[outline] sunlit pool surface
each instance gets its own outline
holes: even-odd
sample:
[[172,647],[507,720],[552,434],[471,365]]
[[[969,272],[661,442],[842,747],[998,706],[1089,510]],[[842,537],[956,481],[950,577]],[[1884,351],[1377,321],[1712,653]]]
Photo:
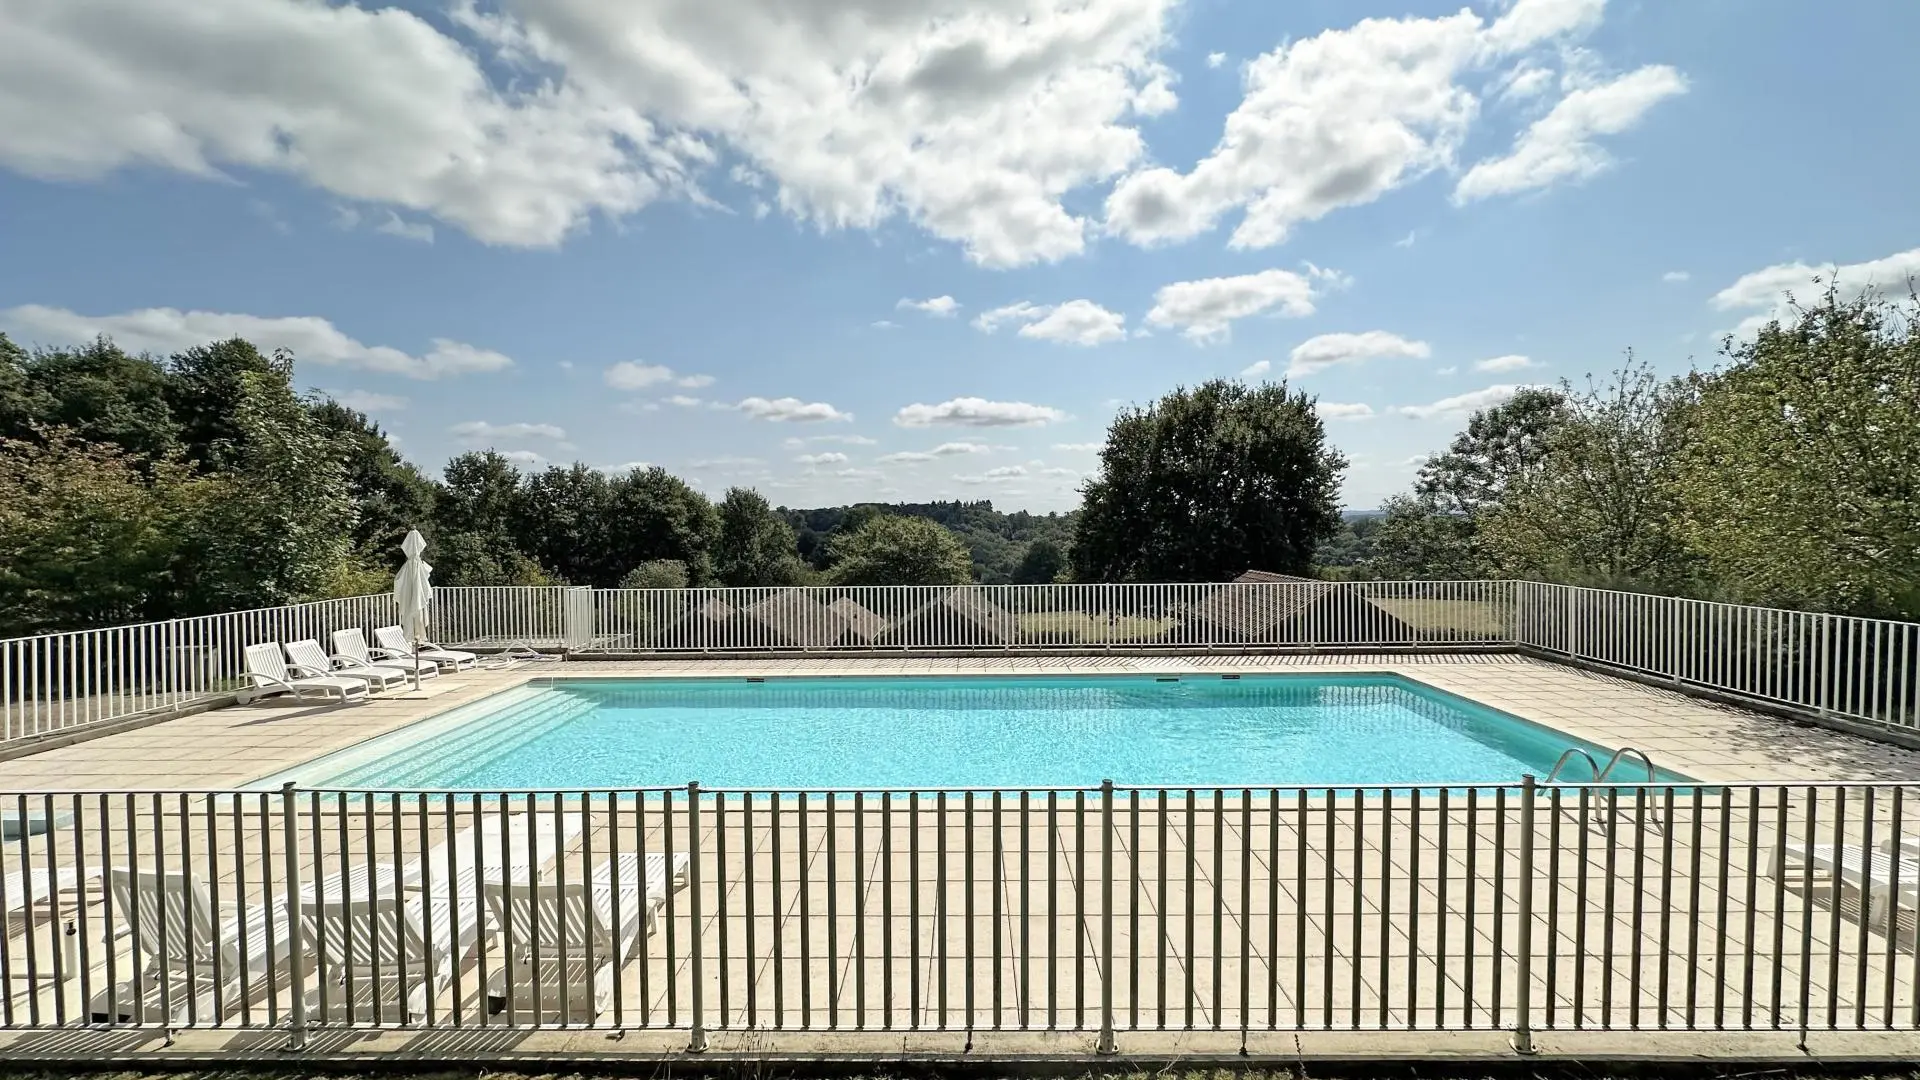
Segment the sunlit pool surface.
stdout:
[[[1526,772],[1543,778],[1566,749],[1576,746],[1606,760],[1596,746],[1397,675],[1120,677],[565,679],[543,680],[476,702],[271,778],[311,787],[461,790],[643,788],[699,783],[709,788],[966,789],[1092,786],[1108,778],[1122,785],[1170,787],[1514,783]],[[1663,771],[1662,783],[1687,779]]]

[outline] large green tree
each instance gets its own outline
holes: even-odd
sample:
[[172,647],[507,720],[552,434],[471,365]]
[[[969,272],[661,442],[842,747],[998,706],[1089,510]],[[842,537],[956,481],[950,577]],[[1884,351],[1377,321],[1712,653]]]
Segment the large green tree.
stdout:
[[685,564],[693,586],[705,586],[712,582],[712,549],[719,525],[712,502],[685,482],[657,466],[646,469],[636,469],[612,480],[609,504],[611,561],[623,573],[645,562],[671,559]]
[[611,588],[629,566],[617,565],[610,540],[614,525],[610,517],[612,498],[611,486],[604,472],[578,463],[568,467],[554,466],[526,477],[515,505],[513,532],[519,549],[534,558],[543,568],[569,584]]
[[1894,303],[1868,295],[1845,300],[1829,286],[1820,300],[1764,327],[1750,341],[1725,343],[1728,366],[1697,381],[1698,398],[1685,417],[1692,434],[1677,471],[1678,529],[1714,578],[1736,597],[1760,602],[1910,619],[1920,617],[1920,302]]
[[399,455],[380,426],[364,414],[328,398],[311,405],[314,420],[334,441],[344,475],[347,493],[358,511],[352,539],[357,558],[363,565],[391,572],[405,559],[398,547],[410,529],[418,528],[429,537],[435,536],[433,521],[436,491],[432,481]]
[[1338,529],[1340,474],[1347,460],[1329,445],[1312,398],[1281,383],[1252,387],[1217,379],[1190,390],[1181,388],[1152,405],[1122,413],[1110,427],[1097,476],[1086,485],[1070,559],[1076,576],[1085,581],[1222,581],[1251,569],[1301,574],[1309,570],[1316,545]]
[[717,507],[717,528],[712,555],[713,573],[721,584],[731,587],[786,586],[799,584],[806,572],[797,554],[794,532],[757,491],[732,487]]
[[9,342],[0,352],[11,354],[0,365],[0,382],[13,384],[0,409],[5,436],[30,439],[35,428],[63,428],[84,442],[116,446],[136,462],[172,458],[181,448],[180,434],[169,403],[171,377],[166,366],[150,357],[129,355],[104,337],[81,347],[38,351],[30,357]]
[[971,562],[965,549],[951,532],[928,519],[891,516],[872,517],[853,532],[838,536],[833,542],[833,562],[827,574],[834,584],[862,586],[893,585],[960,585],[972,582]]

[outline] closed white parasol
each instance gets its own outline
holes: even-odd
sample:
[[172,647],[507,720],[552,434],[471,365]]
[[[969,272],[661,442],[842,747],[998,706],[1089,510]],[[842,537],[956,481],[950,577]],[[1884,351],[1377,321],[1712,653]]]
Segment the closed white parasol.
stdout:
[[[429,640],[428,631],[429,607],[431,599],[431,566],[421,558],[426,542],[417,530],[410,530],[401,546],[407,559],[395,577],[394,594],[398,612],[398,621],[413,648],[417,651],[421,642]],[[415,689],[419,687],[418,660],[415,664]]]

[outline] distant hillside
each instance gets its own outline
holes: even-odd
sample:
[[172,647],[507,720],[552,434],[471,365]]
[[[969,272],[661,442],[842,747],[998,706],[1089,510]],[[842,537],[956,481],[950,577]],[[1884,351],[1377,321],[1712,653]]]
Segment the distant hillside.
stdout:
[[954,533],[969,550],[977,580],[986,585],[1011,583],[1014,573],[1031,543],[1048,539],[1064,551],[1071,543],[1075,513],[1038,515],[1023,511],[1004,513],[995,510],[990,500],[974,502],[868,503],[829,508],[801,509],[781,507],[779,511],[796,533],[799,555],[818,570],[827,565],[827,542],[836,531],[849,530],[869,516],[888,515],[925,518],[937,522]]

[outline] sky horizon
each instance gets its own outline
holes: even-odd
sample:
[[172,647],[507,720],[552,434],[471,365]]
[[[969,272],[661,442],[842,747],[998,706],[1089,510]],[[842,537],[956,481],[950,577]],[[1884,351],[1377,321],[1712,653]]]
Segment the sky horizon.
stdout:
[[1332,442],[1351,459],[1341,502],[1363,510],[1408,487],[1420,459],[1517,387],[1606,375],[1629,349],[1664,373],[1714,365],[1721,335],[1744,333],[1836,268],[1843,286],[1898,286],[1920,271],[1920,206],[1904,193],[1918,152],[1904,139],[1904,42],[1920,41],[1920,4],[1869,0],[1834,10],[1779,0],[1367,0],[977,0],[665,0],[641,6],[605,0],[14,0],[0,14],[0,328],[25,347],[74,345],[104,332],[128,350],[164,353],[233,335],[296,353],[296,382],[370,413],[430,475],[457,452],[494,448],[522,464],[661,465],[715,496],[737,484],[790,507],[989,498],[999,510],[1071,510],[1114,411],[1211,378],[1280,378],[1317,397]]

